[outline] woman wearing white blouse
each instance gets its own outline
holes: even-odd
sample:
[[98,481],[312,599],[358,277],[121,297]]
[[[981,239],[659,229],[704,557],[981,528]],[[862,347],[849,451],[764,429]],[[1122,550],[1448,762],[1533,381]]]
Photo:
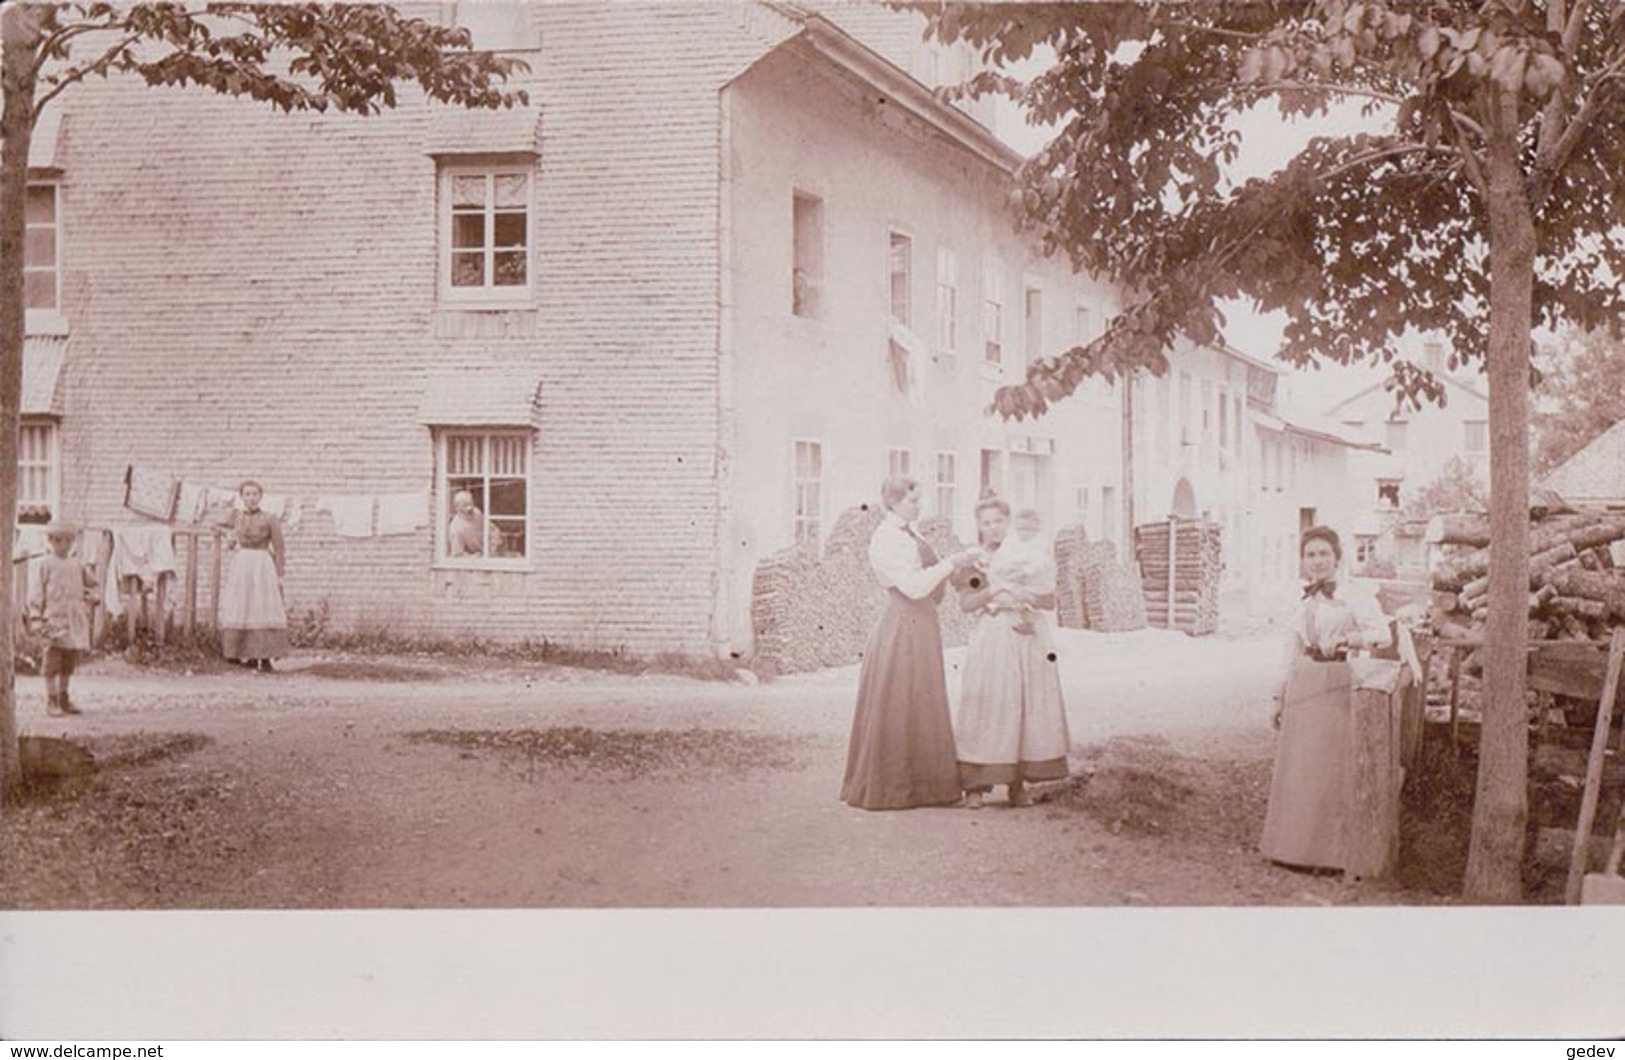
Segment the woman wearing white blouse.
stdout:
[[841,798],[851,806],[866,809],[895,809],[958,803],[961,796],[957,754],[948,701],[938,610],[947,577],[955,570],[972,564],[975,556],[965,551],[941,561],[911,526],[921,509],[918,484],[911,478],[895,476],[885,481],[882,492],[887,512],[871,539],[868,558],[889,599],[864,655]]
[[1275,699],[1272,721],[1280,729],[1269,801],[1260,849],[1269,859],[1291,867],[1339,870],[1346,864],[1347,769],[1351,748],[1350,712],[1353,683],[1347,660],[1350,651],[1386,647],[1391,641],[1390,629],[1372,597],[1349,590],[1335,578],[1342,555],[1338,535],[1326,526],[1305,530],[1300,543],[1300,559],[1306,582],[1292,631],[1290,673]]

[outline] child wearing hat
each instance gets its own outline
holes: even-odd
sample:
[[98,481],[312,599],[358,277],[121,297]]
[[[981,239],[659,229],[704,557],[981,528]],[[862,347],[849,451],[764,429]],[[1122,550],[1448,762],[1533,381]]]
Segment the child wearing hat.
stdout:
[[51,553],[36,560],[30,588],[28,614],[31,629],[47,641],[43,669],[48,697],[48,714],[80,714],[69,698],[69,682],[79,655],[90,648],[90,605],[96,594],[95,578],[84,561],[69,554],[78,534],[74,526],[53,521],[45,530]]

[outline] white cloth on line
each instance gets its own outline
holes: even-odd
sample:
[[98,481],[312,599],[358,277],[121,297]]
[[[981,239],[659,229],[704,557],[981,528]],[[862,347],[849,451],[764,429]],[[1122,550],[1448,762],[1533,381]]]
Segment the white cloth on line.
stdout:
[[115,617],[124,614],[123,583],[126,578],[140,578],[142,591],[153,587],[161,577],[174,577],[178,570],[178,563],[174,548],[172,528],[166,524],[112,526],[113,545],[108,560],[103,601],[109,615]]
[[373,536],[373,520],[374,498],[370,496],[328,496],[317,499],[316,507],[329,511],[332,515],[336,533],[342,537],[361,538]]
[[384,495],[377,498],[377,534],[382,535],[411,533],[429,525],[429,491],[425,489],[412,492]]
[[175,517],[178,522],[195,523],[202,517],[209,488],[182,480],[180,485]]

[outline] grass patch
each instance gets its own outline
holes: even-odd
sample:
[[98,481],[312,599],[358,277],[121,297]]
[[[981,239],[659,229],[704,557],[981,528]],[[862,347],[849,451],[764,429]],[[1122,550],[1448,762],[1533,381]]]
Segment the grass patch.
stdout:
[[675,731],[602,730],[574,726],[544,729],[484,730],[423,730],[405,734],[405,739],[413,744],[446,746],[458,750],[463,758],[494,757],[509,763],[524,763],[530,773],[539,768],[558,768],[622,779],[684,771],[737,773],[762,769],[787,769],[797,765],[797,752],[807,740],[723,730],[697,728]]

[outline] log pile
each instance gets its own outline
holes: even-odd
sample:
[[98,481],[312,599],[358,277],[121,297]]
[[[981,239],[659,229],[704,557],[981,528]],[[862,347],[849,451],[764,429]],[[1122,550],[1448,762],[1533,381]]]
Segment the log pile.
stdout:
[[1083,596],[1084,565],[1081,560],[1089,544],[1087,534],[1081,524],[1063,528],[1058,532],[1055,543],[1056,585],[1056,621],[1059,626],[1067,628],[1088,628]]
[[1215,632],[1218,620],[1218,589],[1223,566],[1220,525],[1197,519],[1172,519],[1135,528],[1136,559],[1140,573],[1147,622],[1159,628],[1176,629],[1196,636]]
[[[1530,640],[1606,640],[1611,626],[1625,622],[1625,572],[1616,568],[1610,546],[1625,539],[1625,516],[1610,513],[1574,511],[1561,505],[1542,505],[1531,510],[1529,593]],[[1432,586],[1441,595],[1440,622],[1445,625],[1481,627],[1487,618],[1490,556],[1488,522],[1483,516],[1465,513],[1436,516],[1428,523],[1428,543],[1455,548],[1433,571]]]
[[1115,547],[1110,541],[1086,545],[1079,559],[1082,572],[1082,596],[1087,628],[1104,632],[1122,632],[1143,629],[1147,624],[1147,614],[1139,582],[1133,571],[1118,561]]

